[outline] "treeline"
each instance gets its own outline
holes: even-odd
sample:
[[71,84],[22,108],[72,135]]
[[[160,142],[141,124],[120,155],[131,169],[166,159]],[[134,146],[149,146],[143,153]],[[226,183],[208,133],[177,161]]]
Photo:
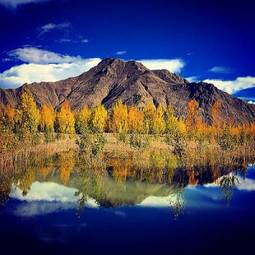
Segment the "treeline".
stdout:
[[68,134],[71,136],[78,134],[83,135],[89,133],[101,134],[105,132],[118,134],[120,139],[124,140],[128,135],[130,144],[136,147],[141,147],[144,143],[144,138],[147,134],[164,136],[167,143],[171,145],[178,154],[184,149],[186,141],[195,141],[201,143],[202,141],[215,142],[223,149],[232,149],[236,146],[246,144],[253,144],[255,135],[255,124],[235,125],[230,123],[226,123],[220,119],[220,104],[216,102],[212,107],[211,112],[212,119],[210,125],[202,120],[199,114],[199,104],[194,100],[188,101],[186,118],[180,118],[176,117],[173,109],[170,104],[166,110],[160,104],[156,108],[152,102],[147,104],[141,109],[135,106],[128,107],[119,100],[117,102],[109,112],[103,105],[98,106],[92,109],[85,106],[79,111],[72,112],[68,101],[64,101],[57,112],[51,106],[43,105],[39,109],[36,105],[34,98],[29,90],[25,90],[22,94],[20,103],[17,108],[1,105],[0,108],[0,151],[12,149],[19,144],[36,144],[40,138],[39,134],[44,133],[46,142],[50,142],[56,138],[55,132],[59,136],[62,134]]

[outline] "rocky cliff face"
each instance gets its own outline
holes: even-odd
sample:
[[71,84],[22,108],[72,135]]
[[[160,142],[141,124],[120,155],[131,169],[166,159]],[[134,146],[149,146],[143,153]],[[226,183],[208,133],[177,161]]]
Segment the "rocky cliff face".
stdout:
[[46,104],[51,105],[57,109],[66,98],[70,102],[72,109],[80,109],[85,105],[92,107],[103,104],[110,109],[119,98],[128,105],[135,105],[142,107],[148,102],[153,102],[156,106],[161,103],[165,108],[169,103],[173,106],[177,115],[182,116],[186,116],[187,102],[193,98],[200,104],[199,112],[208,123],[211,119],[210,109],[216,100],[221,103],[220,117],[227,121],[234,121],[237,123],[245,123],[255,121],[255,106],[247,103],[228,94],[216,88],[214,85],[201,82],[199,83],[190,83],[183,78],[166,70],[149,70],[140,63],[133,61],[124,61],[117,59],[108,58],[100,62],[97,66],[78,76],[64,80],[55,82],[46,82],[26,84],[17,89],[0,89],[0,103],[9,104],[15,106],[19,103],[20,95],[25,87],[31,91],[38,105]]

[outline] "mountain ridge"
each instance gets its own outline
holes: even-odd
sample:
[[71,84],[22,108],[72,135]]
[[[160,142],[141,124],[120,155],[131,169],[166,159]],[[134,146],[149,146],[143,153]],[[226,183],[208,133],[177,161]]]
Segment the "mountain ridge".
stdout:
[[178,75],[165,70],[150,70],[140,63],[135,61],[125,61],[113,58],[106,58],[96,66],[78,76],[54,82],[44,82],[25,84],[16,89],[0,89],[0,103],[16,106],[19,104],[20,96],[22,92],[25,88],[30,90],[33,95],[38,106],[45,104],[50,105],[57,110],[64,100],[69,100],[72,110],[79,110],[85,105],[93,107],[104,104],[106,108],[110,109],[120,97],[128,106],[135,105],[142,108],[146,103],[151,102],[157,107],[160,103],[165,109],[169,103],[172,105],[177,116],[181,116],[185,117],[187,110],[187,104],[189,100],[195,99],[199,104],[199,113],[206,122],[210,123],[212,118],[210,113],[212,105],[218,100],[221,105],[219,117],[227,122],[231,121],[235,123],[247,123],[255,121],[255,106],[247,103],[224,92],[218,89],[212,84],[201,82],[196,83],[190,82]]

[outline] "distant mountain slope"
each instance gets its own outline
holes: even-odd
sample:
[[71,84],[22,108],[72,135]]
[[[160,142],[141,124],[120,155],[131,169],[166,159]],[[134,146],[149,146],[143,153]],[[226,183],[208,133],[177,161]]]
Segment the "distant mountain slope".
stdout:
[[120,98],[128,105],[135,105],[142,107],[149,101],[153,102],[156,106],[160,103],[165,107],[169,104],[173,106],[177,115],[182,116],[186,115],[187,102],[192,99],[196,99],[200,107],[199,112],[208,123],[211,119],[210,111],[212,106],[215,101],[219,101],[222,106],[220,113],[220,117],[227,121],[233,120],[237,123],[243,123],[255,121],[255,107],[216,88],[214,85],[201,82],[199,83],[190,83],[183,78],[166,70],[149,70],[140,63],[133,61],[125,61],[109,58],[102,61],[96,66],[79,76],[56,82],[46,82],[26,84],[17,89],[0,89],[0,102],[14,106],[18,104],[21,92],[26,87],[32,92],[38,105],[46,104],[51,105],[57,109],[66,98],[70,102],[72,109],[79,109],[86,105],[93,107],[103,103],[107,108],[111,108],[116,101]]

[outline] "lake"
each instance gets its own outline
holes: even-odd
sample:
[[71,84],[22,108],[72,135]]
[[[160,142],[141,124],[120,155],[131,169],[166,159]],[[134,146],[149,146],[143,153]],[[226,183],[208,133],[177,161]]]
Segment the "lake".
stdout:
[[3,170],[0,175],[0,254],[144,254],[243,254],[254,253],[255,223],[255,165],[242,159],[233,165],[211,165],[183,167],[177,164],[167,164],[173,167],[167,167],[163,164],[149,164],[145,166],[133,165],[132,160],[114,159],[104,163],[99,159],[97,164],[93,163],[89,167],[77,162],[77,155],[71,154],[57,155],[51,159],[38,162],[28,162],[10,170]]

